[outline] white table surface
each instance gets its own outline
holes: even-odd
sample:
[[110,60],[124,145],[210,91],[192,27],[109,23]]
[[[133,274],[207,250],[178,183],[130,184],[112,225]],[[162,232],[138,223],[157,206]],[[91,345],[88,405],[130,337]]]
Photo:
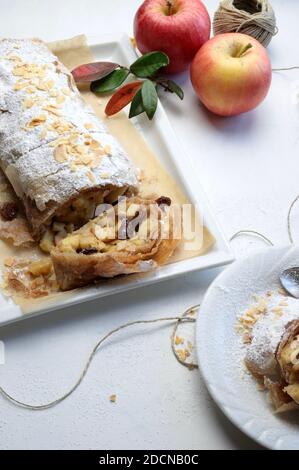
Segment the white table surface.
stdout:
[[[53,409],[37,412],[17,408],[0,397],[0,449],[84,448],[107,449],[119,448],[170,449],[255,449],[257,445],[237,430],[222,414],[210,399],[198,371],[190,372],[175,361],[169,349],[170,326],[139,328],[122,333],[110,341],[96,357],[82,386],[67,400]],[[178,77],[186,93],[183,105],[170,96],[165,97],[163,102],[178,137],[197,170],[200,180],[227,237],[243,227],[262,231],[277,244],[287,244],[285,219],[289,203],[299,191],[298,177],[299,157],[299,71],[275,74],[271,90],[265,102],[256,111],[231,119],[218,118],[208,113],[198,104],[187,75]],[[178,314],[190,305],[200,302],[208,286],[220,270],[193,274],[154,286],[29,320],[0,329],[0,338],[6,345],[6,364],[0,366],[0,383],[20,399],[36,403],[52,399],[67,389],[78,375],[84,359],[99,336],[121,323],[136,319]],[[141,0],[1,0],[1,35],[13,37],[37,36],[49,41],[83,33],[94,35],[99,33],[125,31],[131,34],[133,17]],[[280,31],[269,48],[274,68],[299,63],[298,28],[299,2],[292,0],[271,0],[277,15]],[[237,256],[262,246],[260,242],[247,238],[233,242]],[[211,14],[215,11],[219,0],[207,0],[206,4]],[[117,404],[109,403],[109,395],[117,393]]]

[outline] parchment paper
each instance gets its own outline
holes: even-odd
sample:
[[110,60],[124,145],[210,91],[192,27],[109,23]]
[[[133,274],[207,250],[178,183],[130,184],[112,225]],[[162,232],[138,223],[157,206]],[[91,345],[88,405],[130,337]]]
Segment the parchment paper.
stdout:
[[[84,98],[93,108],[98,117],[105,122],[110,131],[118,140],[126,150],[129,156],[142,171],[143,178],[141,186],[141,194],[144,196],[152,196],[153,194],[169,196],[176,204],[188,204],[189,202],[182,190],[171,177],[164,168],[147,144],[142,136],[133,125],[124,112],[119,113],[113,117],[107,118],[104,113],[105,106],[110,96],[97,96],[89,90],[89,86],[82,86],[80,90]],[[49,46],[53,52],[64,64],[70,70],[81,64],[95,61],[92,55],[84,34],[70,39],[50,43]],[[198,227],[192,243],[183,240],[169,261],[172,262],[197,256],[205,253],[211,248],[214,243],[214,238],[207,228],[201,225],[200,216],[196,218],[194,210],[192,225]]]

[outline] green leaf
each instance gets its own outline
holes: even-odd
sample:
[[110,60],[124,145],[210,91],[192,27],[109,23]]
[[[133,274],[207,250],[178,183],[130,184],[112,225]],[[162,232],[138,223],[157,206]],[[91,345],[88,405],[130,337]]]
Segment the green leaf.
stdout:
[[131,118],[140,114],[144,112],[145,111],[142,100],[141,89],[139,89],[136,93],[131,103],[129,114],[129,118]]
[[184,97],[184,93],[182,89],[178,84],[171,80],[166,80],[166,81],[162,83],[165,83],[169,91],[176,94],[182,101]]
[[155,51],[156,52],[151,52],[144,55],[137,59],[130,67],[130,71],[137,76],[141,78],[145,78],[152,75],[162,67],[169,65],[169,59],[167,55],[163,52]]
[[91,91],[98,93],[104,93],[112,91],[120,86],[125,80],[128,76],[130,72],[124,68],[120,68],[120,69],[115,70],[105,77],[99,80],[92,82],[90,87]]
[[158,97],[155,85],[154,84],[151,80],[145,80],[142,85],[141,90],[142,101],[144,109],[150,121],[153,117],[157,108],[158,101]]
[[91,63],[85,64],[79,66],[72,70],[72,74],[76,82],[90,82],[94,81],[99,80],[110,74],[115,69],[120,67],[119,64],[110,62],[95,62]]

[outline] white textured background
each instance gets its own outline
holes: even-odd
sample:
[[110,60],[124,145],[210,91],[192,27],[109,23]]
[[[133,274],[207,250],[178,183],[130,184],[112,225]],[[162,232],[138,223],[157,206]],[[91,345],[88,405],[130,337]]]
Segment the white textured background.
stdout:
[[[141,328],[123,333],[111,340],[97,356],[84,383],[74,395],[56,408],[40,412],[18,409],[0,398],[0,448],[42,448],[124,448],[186,448],[213,449],[254,448],[258,447],[231,425],[212,402],[198,373],[186,370],[173,359],[169,349],[170,328],[159,326],[146,331]],[[165,97],[163,103],[178,137],[198,171],[198,176],[227,237],[241,228],[252,228],[262,231],[277,244],[287,243],[285,219],[288,205],[299,191],[299,97],[299,71],[274,74],[271,91],[262,106],[255,111],[237,118],[223,119],[210,115],[197,102],[187,75],[179,78],[185,92],[183,105],[170,97]],[[194,274],[155,286],[51,314],[1,329],[0,338],[6,345],[6,365],[0,365],[0,383],[21,399],[37,403],[52,399],[67,389],[79,374],[83,360],[98,337],[120,323],[135,319],[175,314],[200,301],[207,287],[218,271]],[[132,31],[132,19],[141,0],[0,0],[1,35],[13,37],[38,36],[48,41],[83,33],[93,35],[107,32]],[[297,0],[272,0],[278,19],[279,32],[269,49],[274,67],[299,64],[298,26],[299,4]],[[243,239],[234,242],[237,256],[262,245],[256,240]],[[207,0],[206,4],[211,14],[215,11],[218,0]],[[110,404],[109,397],[114,392],[118,397],[117,404]]]

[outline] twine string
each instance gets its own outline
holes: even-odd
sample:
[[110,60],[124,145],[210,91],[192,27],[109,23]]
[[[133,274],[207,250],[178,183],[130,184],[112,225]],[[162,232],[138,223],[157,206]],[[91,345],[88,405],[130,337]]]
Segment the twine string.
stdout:
[[289,239],[291,244],[294,244],[293,235],[292,237],[291,221],[291,217],[292,211],[299,198],[299,193],[293,200],[290,205],[288,210],[287,217],[287,228]]
[[271,70],[274,72],[285,71],[299,69],[299,66],[289,66],[291,67],[275,68]]
[[242,235],[249,235],[258,237],[264,240],[265,242],[266,243],[271,246],[274,246],[273,242],[271,240],[261,233],[257,231],[248,229],[242,229],[235,233],[230,237],[229,241],[233,241],[236,238]]
[[[72,387],[61,396],[44,404],[36,405],[24,402],[15,398],[0,385],[0,392],[3,397],[15,405],[27,409],[35,411],[41,411],[53,407],[66,399],[79,387],[87,373],[93,359],[98,350],[103,343],[114,334],[115,334],[125,329],[135,325],[146,324],[152,324],[160,322],[176,322],[174,332],[171,337],[172,350],[174,353],[177,360],[182,363],[176,352],[174,345],[175,337],[175,333],[177,330],[179,324],[188,322],[193,324],[196,320],[188,315],[193,314],[199,307],[199,305],[194,305],[186,310],[181,316],[177,316],[163,317],[155,319],[139,320],[125,323],[111,330],[100,339],[93,348],[78,378]],[[192,368],[197,367],[197,364],[184,362],[183,365]]]
[[[182,365],[186,367],[190,370],[195,369],[193,368],[198,368],[198,364],[192,362],[188,362],[184,360],[179,356],[175,347],[175,340],[178,328],[181,322],[177,321],[173,329],[173,331],[171,335],[171,348],[174,355],[178,362]],[[188,315],[192,315],[199,309],[200,305],[201,304],[196,305],[189,308],[183,313],[181,317],[182,319],[187,318]]]
[[[199,308],[201,304],[197,304],[190,307],[180,316],[160,317],[160,318],[144,320],[138,320],[125,323],[111,330],[107,333],[96,343],[88,357],[86,362],[78,378],[72,387],[61,396],[44,404],[35,405],[24,402],[15,398],[0,385],[0,394],[6,399],[17,406],[35,411],[44,410],[53,407],[66,399],[71,395],[72,395],[82,382],[87,373],[92,362],[98,350],[103,343],[114,334],[135,325],[146,324],[152,324],[160,322],[175,322],[175,324],[171,336],[171,349],[175,357],[180,364],[191,369],[198,368],[198,364],[185,361],[179,356],[175,347],[175,340],[178,327],[182,323],[195,323],[196,319],[189,315],[193,315]],[[230,238],[230,242],[242,235],[247,235],[261,238],[265,243],[271,246],[274,246],[273,242],[263,234],[257,231],[249,229],[242,229],[233,234]],[[291,221],[292,210],[299,199],[299,193],[293,200],[288,208],[287,219],[287,228],[289,240],[292,245],[294,243],[292,234]]]
[[214,35],[231,32],[238,32],[247,34],[258,40],[263,46],[267,47],[273,36],[277,34],[278,30],[276,23],[275,13],[268,0],[237,0],[222,0],[214,16],[213,23]]
[[[256,236],[261,238],[269,245],[274,246],[274,243],[267,237],[263,234],[257,231],[249,229],[242,229],[235,233],[230,237],[229,241],[233,241],[236,238],[242,235],[249,235]],[[292,201],[289,206],[288,208],[287,217],[287,231],[290,244],[294,244],[294,239],[292,233],[292,229],[291,218],[293,209],[299,199],[299,193]]]

